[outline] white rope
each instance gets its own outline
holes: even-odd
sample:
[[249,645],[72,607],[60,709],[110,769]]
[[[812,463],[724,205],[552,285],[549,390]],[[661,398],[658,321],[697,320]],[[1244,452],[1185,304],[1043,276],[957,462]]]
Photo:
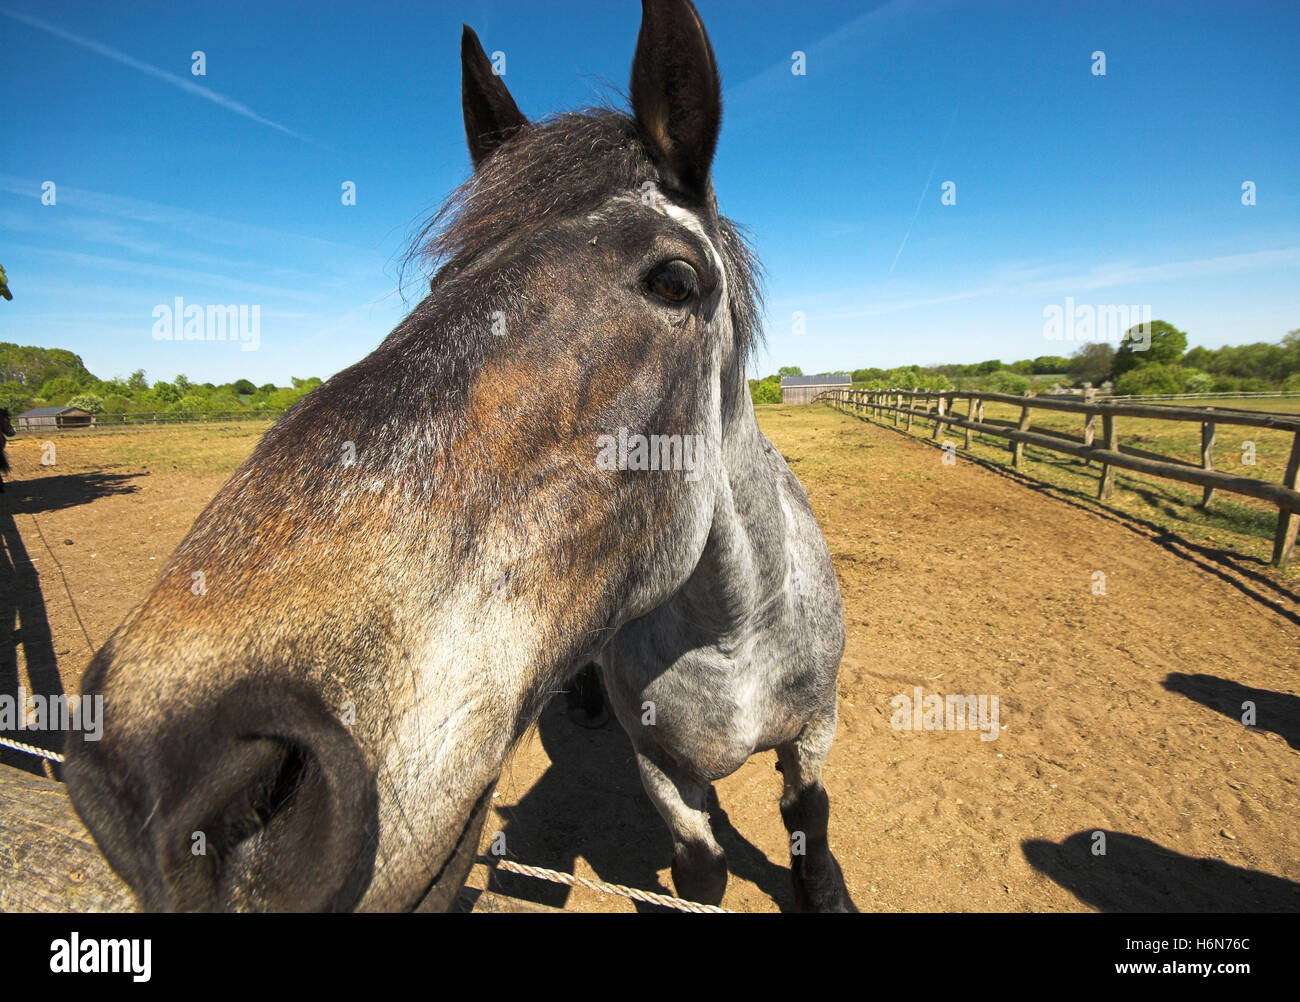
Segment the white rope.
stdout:
[[62,754],[0,736],[0,746],[6,747],[62,764],[65,760]]
[[[599,892],[693,913],[730,914],[730,910],[713,905],[702,904],[655,892],[644,891],[622,885],[590,880],[574,875],[502,859],[494,860],[496,868],[510,872],[573,887],[581,885]],[[0,736],[0,745],[35,756],[59,763],[65,762],[62,754]]]
[[504,859],[496,859],[495,866],[506,871],[573,887],[580,885],[604,893],[693,913],[730,914],[730,910],[713,905],[702,904],[663,894],[639,890],[622,885],[590,880],[579,876],[519,863]]

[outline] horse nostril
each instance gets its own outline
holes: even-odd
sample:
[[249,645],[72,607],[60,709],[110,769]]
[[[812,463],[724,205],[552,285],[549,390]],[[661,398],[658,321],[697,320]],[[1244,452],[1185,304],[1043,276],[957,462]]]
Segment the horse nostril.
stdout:
[[371,878],[377,830],[377,798],[374,777],[354,739],[314,692],[281,683],[237,686],[204,708],[174,720],[164,733],[138,737],[124,720],[107,727],[98,748],[82,742],[68,762],[68,784],[75,806],[116,870],[131,884],[147,910],[333,911],[355,907]]
[[193,834],[201,837],[202,848],[218,861],[251,849],[250,842],[261,836],[281,812],[292,809],[294,798],[305,781],[309,784],[315,778],[310,773],[316,764],[302,749],[266,739],[255,739],[257,755],[262,758],[262,764],[247,783]]

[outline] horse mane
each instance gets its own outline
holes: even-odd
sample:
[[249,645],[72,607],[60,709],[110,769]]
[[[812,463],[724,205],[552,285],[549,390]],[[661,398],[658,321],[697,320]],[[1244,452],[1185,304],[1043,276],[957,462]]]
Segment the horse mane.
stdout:
[[[635,121],[623,111],[602,107],[556,115],[532,124],[496,151],[448,199],[419,230],[405,260],[417,259],[435,273],[429,286],[433,289],[506,242],[528,236],[558,220],[580,217],[597,210],[614,192],[639,190],[644,181],[661,181],[661,175],[639,140]],[[731,295],[732,320],[739,356],[747,361],[761,342],[762,272],[743,229],[718,214],[722,253]]]

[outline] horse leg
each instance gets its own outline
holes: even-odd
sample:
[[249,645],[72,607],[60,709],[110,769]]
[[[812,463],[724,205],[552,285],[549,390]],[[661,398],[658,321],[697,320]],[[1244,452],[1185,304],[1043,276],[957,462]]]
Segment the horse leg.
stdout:
[[791,868],[797,906],[803,911],[834,912],[858,912],[849,894],[839,865],[828,845],[829,799],[822,783],[822,767],[831,747],[837,716],[833,708],[830,713],[808,722],[794,741],[777,746],[778,768],[783,774],[783,792],[780,802],[781,817],[791,837]]
[[656,747],[640,747],[636,747],[638,765],[644,789],[669,828],[674,844],[672,878],[678,896],[698,903],[718,905],[721,901],[727,884],[728,874],[725,853],[715,839],[705,807],[710,787],[691,776],[667,755]]

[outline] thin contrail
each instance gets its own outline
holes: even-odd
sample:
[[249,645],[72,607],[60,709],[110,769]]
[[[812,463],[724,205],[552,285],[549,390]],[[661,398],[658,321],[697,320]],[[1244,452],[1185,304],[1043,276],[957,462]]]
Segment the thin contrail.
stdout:
[[919,215],[925,197],[927,193],[939,160],[942,154],[956,118],[959,105],[956,105],[953,113],[940,145],[910,222],[904,237],[891,264],[888,274],[891,275],[910,236],[911,231]]
[[76,35],[48,22],[0,7],[1,14],[161,80],[222,107],[230,111],[304,142],[316,145],[315,141],[261,115],[242,103],[185,78],[140,61],[124,53],[98,42]]

